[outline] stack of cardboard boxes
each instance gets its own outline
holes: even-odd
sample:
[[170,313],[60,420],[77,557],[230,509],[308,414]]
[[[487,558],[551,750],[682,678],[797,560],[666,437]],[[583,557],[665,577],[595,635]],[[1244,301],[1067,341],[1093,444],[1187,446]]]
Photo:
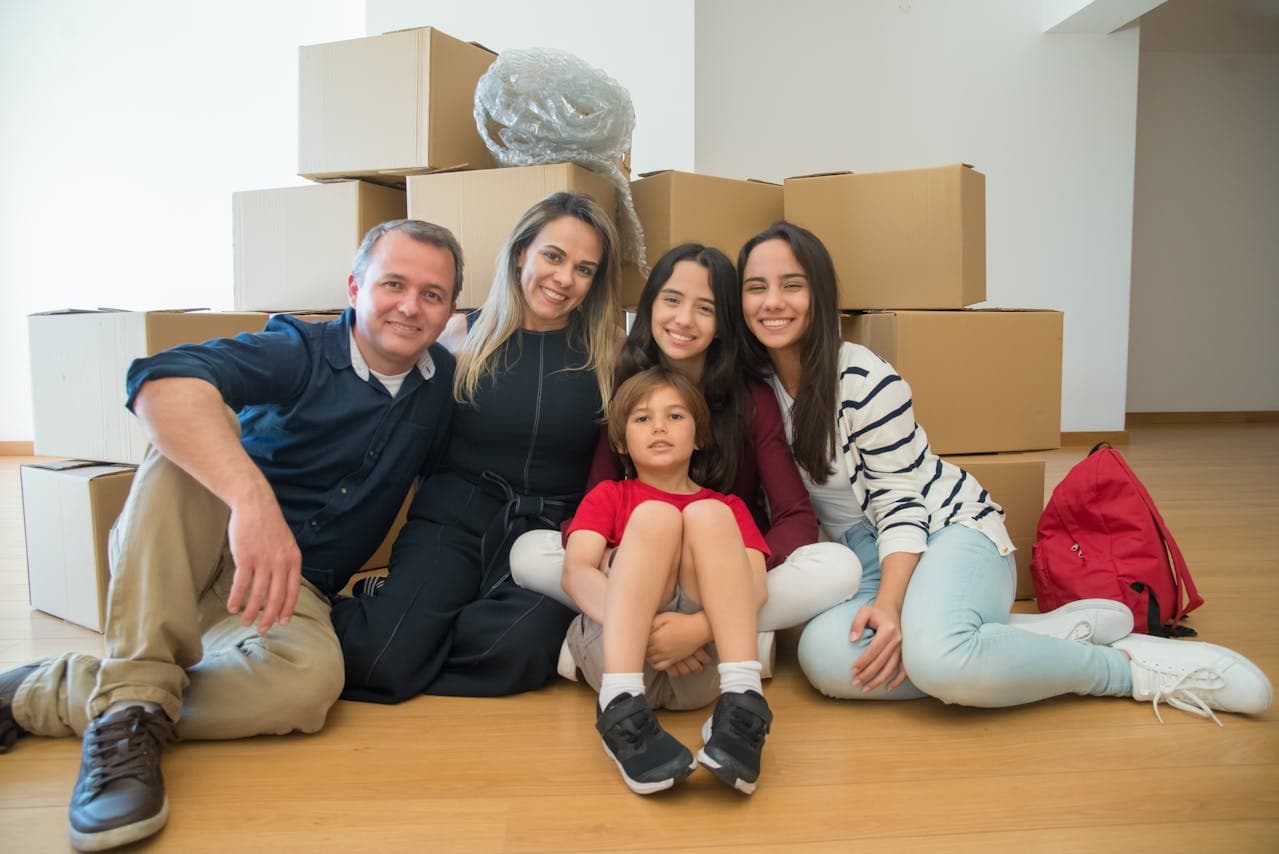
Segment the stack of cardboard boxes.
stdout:
[[[616,190],[609,180],[570,163],[497,169],[475,127],[472,108],[476,83],[495,58],[495,53],[427,27],[299,49],[299,170],[313,184],[233,194],[234,312],[54,312],[30,317],[36,453],[77,459],[23,467],[22,477],[33,607],[101,630],[107,578],[106,541],[147,443],[138,423],[124,408],[124,375],[131,360],[172,346],[262,329],[270,312],[287,311],[322,319],[345,307],[350,260],[368,227],[404,215],[441,224],[457,234],[467,262],[459,309],[479,307],[487,296],[502,240],[524,210],[553,191],[582,190],[613,211]],[[775,184],[668,171],[645,174],[630,184],[650,263],[677,244],[692,240],[717,247],[734,259],[744,241],[784,216],[815,231],[832,250],[840,277],[845,336],[865,344],[893,363],[914,388],[917,414],[938,454],[981,454],[952,458],[979,478],[1005,508],[1023,574],[1043,497],[1043,463],[1012,452],[1058,446],[1062,316],[1057,312],[967,310],[985,298],[984,178],[966,166],[871,175],[815,175]],[[622,304],[635,305],[644,282],[640,270],[631,264],[623,273]],[[403,514],[368,567],[383,566]],[[1030,595],[1028,579],[1019,584],[1019,595]]]
[[1044,497],[1044,462],[1025,452],[1059,447],[1063,318],[1061,312],[966,308],[986,299],[985,178],[967,164],[936,168],[863,174],[826,174],[791,178],[784,183],[785,217],[813,231],[830,249],[840,284],[843,338],[866,346],[893,365],[912,388],[916,420],[924,428],[934,452],[970,472],[1006,510],[1006,525],[1017,549],[1018,598],[1033,597],[1028,564]]

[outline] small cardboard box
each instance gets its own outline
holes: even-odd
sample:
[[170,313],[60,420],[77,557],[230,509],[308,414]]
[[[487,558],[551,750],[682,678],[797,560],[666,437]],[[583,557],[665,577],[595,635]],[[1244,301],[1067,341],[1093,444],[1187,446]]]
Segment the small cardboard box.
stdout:
[[125,378],[131,361],[178,345],[262,330],[268,317],[265,313],[225,313],[194,311],[130,312],[101,310],[97,311],[64,311],[30,315],[28,319],[32,373],[34,444],[36,454],[139,465],[148,443],[140,423],[125,407]]
[[831,252],[839,282],[841,309],[958,309],[986,300],[985,176],[964,163],[936,168],[861,174],[841,173],[790,178],[784,182],[785,218],[814,232]]
[[[783,217],[783,189],[780,185],[756,181],[731,179],[667,170],[646,174],[630,184],[634,205],[644,231],[647,264],[651,268],[667,251],[685,242],[696,242],[722,250],[735,263],[743,243]],[[624,305],[636,305],[646,279],[634,263],[624,267],[621,300]]]
[[1030,572],[1030,562],[1038,524],[1044,506],[1045,490],[1045,464],[1042,458],[1025,454],[990,454],[986,455],[945,457],[947,461],[965,470],[979,482],[1005,511],[1004,524],[1016,549],[1014,553],[1017,569],[1016,599],[1029,599],[1035,597]]
[[340,309],[347,304],[346,280],[355,254],[367,230],[382,222],[406,217],[405,191],[359,181],[330,183],[233,193],[234,306],[237,311],[285,311],[293,309]]
[[22,465],[20,473],[31,607],[100,632],[105,626],[105,608],[109,583],[108,534],[123,507],[135,474],[135,467],[72,460]]
[[299,175],[315,180],[367,176],[399,182],[405,174],[444,168],[492,168],[493,161],[474,123],[473,98],[478,80],[497,56],[493,52],[427,27],[299,48]]
[[493,282],[500,250],[509,233],[527,210],[550,194],[561,191],[576,191],[588,194],[611,215],[615,215],[615,188],[609,180],[574,164],[564,163],[546,165],[432,174],[410,177],[407,181],[408,216],[443,226],[451,230],[462,246],[464,259],[464,286],[457,303],[459,310],[481,307]]
[[934,452],[942,455],[1050,449],[1060,447],[1063,314],[1059,311],[1001,310],[889,311],[846,314],[842,317],[842,338],[865,346],[893,365],[912,388],[916,420],[923,426]]

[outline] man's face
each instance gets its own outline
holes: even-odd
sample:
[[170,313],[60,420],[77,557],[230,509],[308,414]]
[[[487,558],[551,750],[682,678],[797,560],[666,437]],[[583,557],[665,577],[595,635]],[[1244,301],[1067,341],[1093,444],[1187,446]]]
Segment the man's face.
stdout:
[[455,267],[452,255],[447,249],[419,242],[400,231],[390,231],[382,236],[374,246],[361,283],[352,276],[348,278],[349,303],[355,310],[355,337],[361,354],[371,369],[382,374],[402,374],[413,367],[425,349],[439,337],[452,313]]

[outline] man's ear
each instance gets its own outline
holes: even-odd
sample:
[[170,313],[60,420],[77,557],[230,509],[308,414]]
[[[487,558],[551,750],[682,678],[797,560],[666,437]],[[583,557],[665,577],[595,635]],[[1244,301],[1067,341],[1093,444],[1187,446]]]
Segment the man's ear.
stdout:
[[348,303],[351,307],[355,307],[359,288],[359,283],[353,274],[348,274]]

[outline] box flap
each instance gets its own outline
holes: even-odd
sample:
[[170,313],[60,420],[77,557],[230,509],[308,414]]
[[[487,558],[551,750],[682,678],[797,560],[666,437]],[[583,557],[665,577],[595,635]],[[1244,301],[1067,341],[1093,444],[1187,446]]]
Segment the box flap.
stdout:
[[23,467],[35,468],[54,471],[60,471],[97,465],[97,462],[84,460],[73,460],[54,460],[39,462],[27,463],[23,464]]
[[840,170],[834,171],[813,173],[791,176],[785,179],[786,181],[797,180],[801,180],[811,178],[829,177],[856,174],[850,170]]
[[468,43],[498,57],[499,52],[490,48],[483,44],[477,41],[472,40]]
[[752,178],[748,178],[746,182],[753,183],[764,184],[770,186],[783,186],[783,184],[777,182],[769,181],[764,179]]

